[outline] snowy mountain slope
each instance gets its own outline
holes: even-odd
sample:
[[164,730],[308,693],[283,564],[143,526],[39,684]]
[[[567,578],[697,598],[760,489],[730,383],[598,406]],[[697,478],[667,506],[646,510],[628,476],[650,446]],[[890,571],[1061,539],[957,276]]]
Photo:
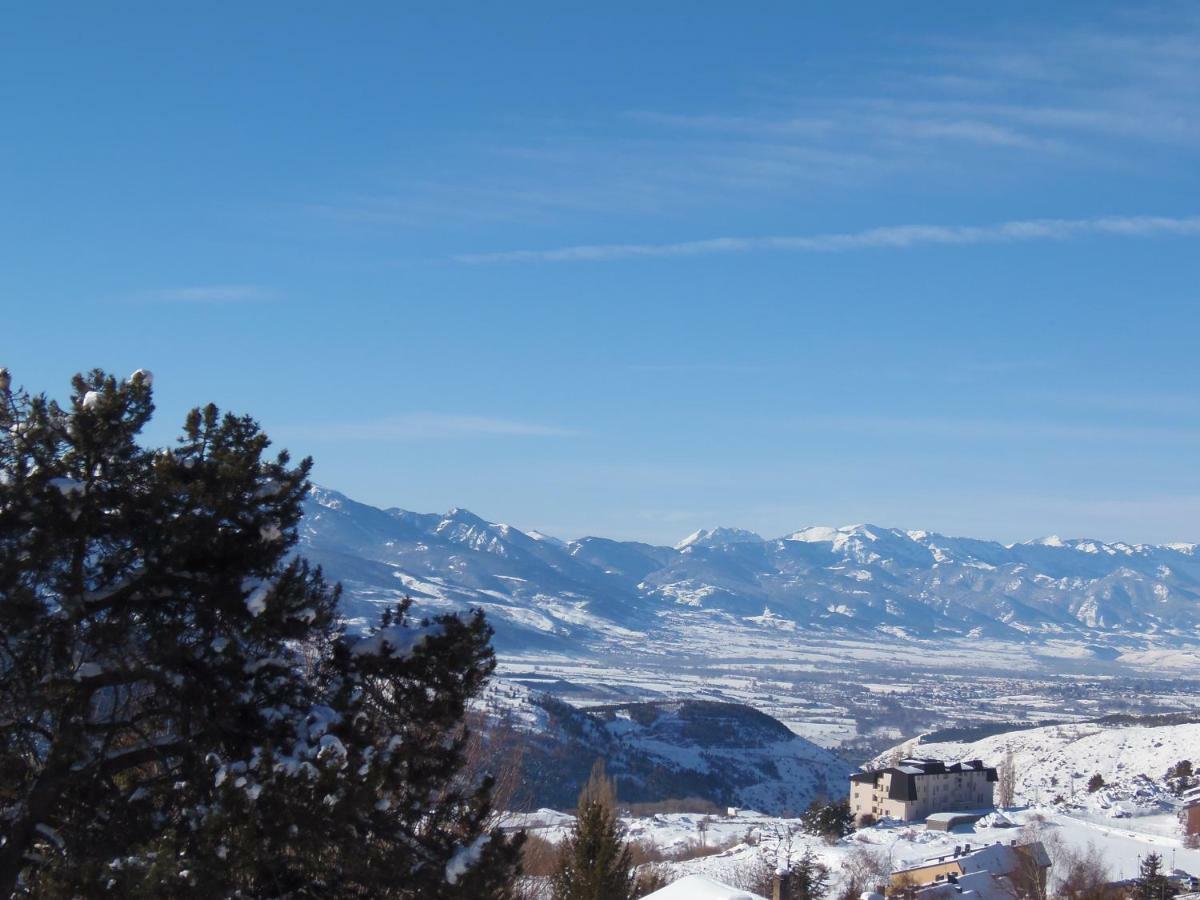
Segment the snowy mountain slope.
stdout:
[[301,552],[325,566],[330,576],[345,583],[347,615],[366,621],[374,605],[410,594],[425,611],[479,604],[489,612],[500,648],[569,648],[641,640],[697,612],[713,615],[728,628],[744,628],[768,606],[777,620],[812,631],[899,634],[928,638],[987,636],[1004,640],[1055,639],[1120,642],[1132,635],[1153,635],[1158,642],[1188,644],[1200,641],[1200,549],[1193,544],[1155,546],[1050,538],[1013,545],[866,525],[805,528],[779,539],[765,540],[747,531],[720,528],[697,531],[674,548],[589,537],[569,542],[487,521],[459,508],[442,515],[376,509],[324,488],[313,488],[302,525]]
[[[989,765],[1000,765],[1011,750],[1016,773],[1015,798],[1018,803],[1048,803],[1061,796],[1065,805],[1073,805],[1096,814],[1117,818],[1173,808],[1175,801],[1163,785],[1167,769],[1187,758],[1200,766],[1200,723],[1151,726],[1107,724],[1101,722],[1057,725],[998,734],[975,741],[923,742],[902,744],[904,754],[951,760],[980,758]],[[1087,783],[1094,774],[1100,774],[1106,786],[1092,794],[1087,791]],[[891,753],[882,755],[877,762],[885,762]]]
[[695,546],[717,546],[725,544],[742,543],[761,543],[764,539],[754,532],[738,528],[719,527],[711,529],[701,529],[694,532],[676,545],[674,549],[682,551]]
[[502,680],[495,683],[477,708],[509,722],[521,736],[521,763],[528,796],[522,798],[526,807],[572,808],[596,758],[604,758],[609,772],[618,779],[620,797],[627,802],[648,802],[694,797],[724,806],[747,806],[777,814],[798,814],[818,795],[834,797],[845,795],[851,767],[837,755],[795,735],[779,721],[746,705],[695,700],[620,704],[582,709]]
[[[565,647],[581,637],[601,640],[602,636],[636,638],[648,616],[638,608],[636,592],[624,587],[636,577],[602,569],[602,563],[575,559],[571,548],[541,535],[535,537],[505,525],[488,523],[465,510],[455,509],[442,516],[417,514],[401,510],[381,510],[358,503],[332,490],[312,489],[301,526],[301,553],[323,566],[331,577],[344,583],[344,610],[353,625],[372,621],[379,606],[410,595],[421,613],[476,605],[484,608],[497,632],[498,646]],[[590,609],[603,596],[602,615]]]

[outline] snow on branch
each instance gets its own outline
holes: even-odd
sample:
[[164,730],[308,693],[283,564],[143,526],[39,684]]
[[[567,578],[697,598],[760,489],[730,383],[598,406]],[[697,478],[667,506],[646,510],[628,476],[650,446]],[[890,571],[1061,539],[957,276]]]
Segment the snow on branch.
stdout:
[[490,839],[490,835],[484,834],[475,839],[470,845],[458,847],[446,865],[445,876],[447,883],[453,885],[478,862],[486,845]]
[[397,626],[387,627],[361,639],[352,646],[351,651],[354,656],[381,656],[404,659],[410,658],[427,639],[444,633],[444,628],[440,623],[419,627]]

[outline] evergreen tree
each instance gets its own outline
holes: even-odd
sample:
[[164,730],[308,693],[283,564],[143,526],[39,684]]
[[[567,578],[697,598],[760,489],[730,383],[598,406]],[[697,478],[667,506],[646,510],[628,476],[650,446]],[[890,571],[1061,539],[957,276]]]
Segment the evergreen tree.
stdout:
[[1185,792],[1192,787],[1195,781],[1192,763],[1186,759],[1178,762],[1167,770],[1165,778],[1168,789],[1177,796],[1181,796]]
[[854,829],[853,818],[848,799],[836,801],[827,801],[816,797],[801,816],[801,825],[807,833],[835,840],[851,833]]
[[1099,773],[1095,773],[1089,780],[1087,784],[1087,789],[1089,793],[1094,793],[1104,787],[1105,783],[1103,776]]
[[788,868],[783,882],[786,887],[780,892],[784,895],[780,900],[821,900],[828,889],[828,873],[810,848],[806,848],[799,860]]
[[631,873],[631,853],[624,839],[617,815],[615,783],[606,776],[603,761],[598,759],[580,795],[574,828],[562,846],[559,867],[552,877],[552,900],[631,900],[635,895],[635,885]]
[[177,447],[152,453],[136,440],[153,411],[149,372],[121,381],[96,371],[76,378],[69,406],[12,389],[8,374],[0,371],[0,830],[0,897],[20,891],[46,896],[254,896],[507,897],[519,843],[487,830],[489,782],[469,783],[461,776],[464,709],[493,669],[489,630],[480,613],[413,623],[404,604],[365,639],[343,634],[336,622],[337,591],[293,552],[310,463],[264,457],[269,442],[253,420],[207,408],[190,413]]
[[1137,900],[1166,900],[1174,896],[1175,892],[1166,876],[1162,871],[1162,856],[1151,851],[1140,861],[1139,875],[1135,882],[1133,894]]

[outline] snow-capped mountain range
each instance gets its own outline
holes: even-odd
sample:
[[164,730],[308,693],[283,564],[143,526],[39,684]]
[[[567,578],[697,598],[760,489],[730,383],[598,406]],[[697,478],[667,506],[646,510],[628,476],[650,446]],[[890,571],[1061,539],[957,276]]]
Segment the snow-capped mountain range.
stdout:
[[374,617],[374,606],[409,594],[423,611],[481,605],[490,615],[499,649],[579,647],[639,639],[688,616],[707,615],[735,627],[799,627],[809,631],[904,634],[915,637],[1068,638],[1103,640],[1138,634],[1187,644],[1200,640],[1200,545],[1147,545],[1050,538],[1011,545],[868,525],[805,528],[774,540],[732,527],[700,530],[673,547],[589,537],[567,541],[486,521],[462,508],[438,515],[370,507],[329,489],[313,488],[301,528],[301,551],[344,585],[347,617],[362,624]]

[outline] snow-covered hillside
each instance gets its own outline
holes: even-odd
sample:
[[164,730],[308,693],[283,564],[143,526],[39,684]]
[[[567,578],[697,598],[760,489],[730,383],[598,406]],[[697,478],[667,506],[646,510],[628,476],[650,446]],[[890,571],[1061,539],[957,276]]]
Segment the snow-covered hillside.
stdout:
[[563,649],[614,642],[645,646],[647,637],[700,614],[718,618],[727,629],[801,628],[808,632],[876,634],[920,638],[984,637],[1009,641],[1068,640],[1098,658],[1123,652],[1112,647],[1140,634],[1160,643],[1194,645],[1200,638],[1200,552],[1194,544],[1158,546],[1051,538],[1014,545],[863,525],[839,528],[809,527],[772,541],[738,529],[702,529],[672,548],[588,537],[568,542],[486,521],[461,508],[442,515],[376,509],[324,488],[314,488],[307,505],[300,550],[346,586],[346,611],[352,620],[368,621],[376,604],[410,594],[424,611],[478,605],[488,611],[501,649]]
[[696,798],[721,806],[749,806],[775,814],[799,814],[818,796],[844,796],[851,767],[835,754],[797,736],[776,719],[745,705],[695,700],[617,704],[579,709],[551,697],[498,679],[476,705],[494,721],[510,722],[518,735],[524,788],[520,801],[525,806],[572,807],[596,759],[605,759],[609,773],[617,778],[622,799],[630,803]]
[[[904,754],[951,760],[978,758],[998,767],[1011,751],[1016,774],[1014,795],[1018,804],[1051,803],[1061,797],[1058,806],[1097,816],[1119,818],[1168,812],[1178,805],[1163,783],[1166,770],[1185,759],[1200,765],[1200,723],[1153,726],[1085,723],[1058,725],[1004,733],[969,742],[906,743],[900,747]],[[1088,781],[1098,773],[1106,785],[1093,793],[1087,790]],[[891,753],[882,755],[877,762],[886,762]]]

